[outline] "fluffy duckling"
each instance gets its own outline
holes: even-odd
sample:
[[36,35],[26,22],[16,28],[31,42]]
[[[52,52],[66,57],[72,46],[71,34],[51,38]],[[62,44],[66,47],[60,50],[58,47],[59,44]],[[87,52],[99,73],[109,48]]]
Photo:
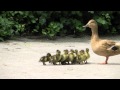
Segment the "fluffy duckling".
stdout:
[[86,48],[86,52],[85,53],[86,57],[86,61],[85,64],[86,64],[88,59],[90,58],[89,49],[90,48]]
[[75,64],[75,56],[74,51],[75,50],[71,49],[69,55],[69,61],[72,63],[70,64]]
[[81,64],[85,63],[86,58],[87,58],[85,54],[85,52],[86,51],[82,50],[78,52],[80,53],[79,56],[79,63],[83,63]]
[[78,54],[78,50],[76,48],[74,54],[75,52],[75,56],[79,55]]
[[59,63],[60,65],[62,58],[61,51],[60,50],[56,50],[56,56]]
[[61,51],[60,50],[56,50],[56,54],[52,56],[52,58],[51,62],[55,65],[57,65],[57,63],[58,61],[60,65],[60,63],[62,58]]
[[78,57],[79,54],[77,49],[76,48],[74,53],[75,57],[75,63],[78,63],[79,61],[78,59],[79,55]]
[[63,65],[67,64],[66,63],[67,61],[69,65],[69,59],[68,61],[69,55],[68,54],[69,52],[67,49],[63,51],[61,63]]
[[48,52],[46,56],[42,56],[39,61],[40,62],[42,62],[44,66],[45,64],[46,66],[45,62],[49,62],[48,61],[50,62],[51,60],[51,54],[49,53]]
[[51,58],[50,64],[51,63],[54,65],[58,65],[56,64],[57,60],[56,55],[53,55]]
[[76,58],[76,61],[79,65],[82,61],[81,58],[82,53],[83,52],[79,51],[78,56],[78,58]]

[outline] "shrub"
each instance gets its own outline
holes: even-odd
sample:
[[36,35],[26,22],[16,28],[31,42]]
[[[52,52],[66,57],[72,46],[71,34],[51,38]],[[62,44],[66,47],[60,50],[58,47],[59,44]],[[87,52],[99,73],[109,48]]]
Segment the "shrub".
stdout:
[[[119,24],[120,18],[120,11],[0,11],[0,41],[4,41],[2,40],[8,39],[13,36],[31,35],[34,35],[45,36],[50,39],[56,39],[54,38],[58,35],[60,36],[71,35],[75,35],[80,36],[78,35],[83,35],[84,31],[85,30],[81,27],[89,20],[93,18],[94,19],[98,22],[99,28],[102,29],[102,33],[100,30],[99,33],[103,35],[108,34],[120,34],[120,22]],[[88,34],[89,30],[85,33]]]

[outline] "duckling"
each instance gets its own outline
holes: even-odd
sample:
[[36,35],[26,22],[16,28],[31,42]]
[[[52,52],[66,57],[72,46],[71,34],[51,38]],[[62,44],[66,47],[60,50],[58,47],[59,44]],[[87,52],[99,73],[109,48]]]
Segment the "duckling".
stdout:
[[52,60],[50,61],[54,64],[52,65],[57,65],[57,63],[58,61],[60,65],[60,63],[62,58],[61,51],[60,50],[56,50],[56,54],[52,56]]
[[50,62],[51,60],[51,54],[49,53],[48,52],[46,56],[42,56],[39,61],[40,62],[42,62],[44,66],[45,64],[46,66],[45,62],[49,62],[48,61]]
[[78,50],[76,48],[74,53],[75,57],[74,63],[77,64],[79,62],[78,59]]
[[79,64],[82,63],[82,64],[85,63],[86,58],[87,58],[85,54],[85,51],[84,50],[80,50],[79,53],[79,58],[78,56],[79,60]]
[[85,55],[85,51],[83,49],[82,52],[81,58],[84,63],[86,62],[87,56]]
[[78,50],[76,48],[74,54],[75,52],[75,56],[79,55],[78,54]]
[[61,63],[62,58],[61,51],[60,50],[56,50],[56,56],[59,63],[60,65]]
[[82,53],[83,52],[79,51],[78,56],[78,58],[76,58],[77,63],[80,64],[82,62],[81,57]]
[[85,51],[86,58],[85,62],[86,60],[85,64],[86,64],[88,59],[90,58],[89,49],[90,48],[86,48],[86,53]]
[[68,61],[69,55],[68,54],[69,52],[67,49],[63,51],[61,63],[63,65],[67,64],[66,63],[67,61],[69,65],[69,59]]
[[51,59],[51,62],[49,62],[53,64],[54,65],[58,65],[56,64],[57,60],[56,55],[53,55]]
[[75,56],[73,48],[72,50],[71,48],[68,59],[71,63],[71,64],[75,64]]
[[45,63],[46,60],[47,62],[47,57],[46,56],[42,56],[39,61],[39,62],[43,62],[43,65],[47,65]]

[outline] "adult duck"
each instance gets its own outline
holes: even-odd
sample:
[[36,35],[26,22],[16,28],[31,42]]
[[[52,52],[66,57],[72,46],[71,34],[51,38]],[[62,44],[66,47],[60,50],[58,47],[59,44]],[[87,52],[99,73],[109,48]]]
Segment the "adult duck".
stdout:
[[89,21],[88,22],[85,26],[82,27],[87,27],[91,28],[92,33],[91,40],[91,46],[94,53],[101,56],[105,56],[106,58],[105,62],[101,64],[107,64],[108,62],[109,57],[112,56],[120,54],[120,43],[118,43],[112,40],[102,39],[99,38],[98,31],[98,26],[97,22],[93,19],[92,19]]

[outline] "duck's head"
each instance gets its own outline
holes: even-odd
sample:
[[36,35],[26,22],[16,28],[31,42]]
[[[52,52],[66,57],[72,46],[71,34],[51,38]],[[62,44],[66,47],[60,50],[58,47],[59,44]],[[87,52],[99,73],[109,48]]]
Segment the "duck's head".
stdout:
[[97,22],[93,19],[89,20],[87,24],[82,27],[87,27],[92,28],[97,26]]

